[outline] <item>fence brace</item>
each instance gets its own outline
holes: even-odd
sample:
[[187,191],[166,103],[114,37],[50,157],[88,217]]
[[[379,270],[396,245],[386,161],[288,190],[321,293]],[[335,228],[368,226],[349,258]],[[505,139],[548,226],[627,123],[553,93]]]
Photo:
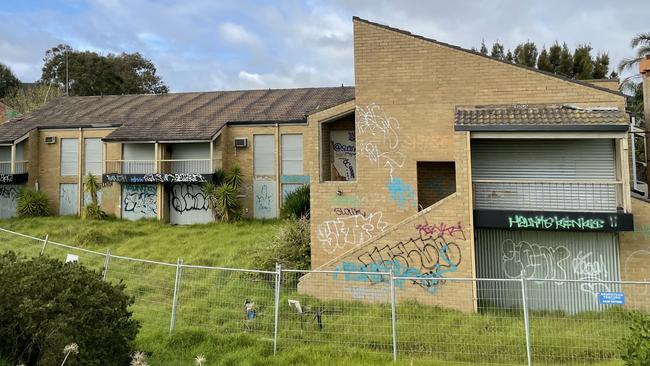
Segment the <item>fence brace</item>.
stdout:
[[280,263],[276,263],[275,286],[275,293],[274,316],[274,347],[273,345],[274,351],[274,355],[277,354],[277,349],[278,327],[279,313],[280,297],[281,275],[282,272]]
[[111,253],[110,249],[108,249],[105,257],[102,275],[102,279],[105,281],[107,276],[108,268],[110,260],[111,254]]
[[395,292],[394,275],[394,271],[392,267],[390,270],[390,289],[391,311],[391,320],[392,336],[393,356],[393,360],[396,361],[397,359],[397,343],[396,320],[396,299]]
[[178,258],[176,266],[176,273],[175,280],[173,297],[172,310],[170,324],[170,336],[173,332],[174,328],[176,319],[176,315],[180,289],[181,277],[182,266],[183,262],[182,258]]
[[49,234],[46,234],[40,253],[40,256],[43,256],[45,251],[46,246],[48,242],[49,236]]
[[530,335],[530,329],[528,309],[527,300],[527,288],[525,274],[522,270],[520,277],[521,281],[522,295],[522,303],[524,319],[525,335],[526,341],[527,361],[527,365],[532,366],[531,344]]

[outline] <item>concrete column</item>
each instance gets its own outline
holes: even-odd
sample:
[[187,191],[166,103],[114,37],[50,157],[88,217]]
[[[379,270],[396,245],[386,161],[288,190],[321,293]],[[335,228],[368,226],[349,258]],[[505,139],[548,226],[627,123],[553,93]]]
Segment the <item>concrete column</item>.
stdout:
[[641,60],[639,66],[639,70],[642,76],[643,82],[643,95],[644,107],[645,127],[646,135],[645,139],[646,145],[646,182],[650,184],[650,159],[648,155],[650,143],[650,55],[647,55],[645,59]]

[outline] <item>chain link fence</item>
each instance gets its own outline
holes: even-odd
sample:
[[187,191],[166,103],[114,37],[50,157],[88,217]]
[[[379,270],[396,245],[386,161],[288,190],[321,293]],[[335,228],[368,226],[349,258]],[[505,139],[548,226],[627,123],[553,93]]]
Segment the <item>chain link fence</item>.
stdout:
[[[268,271],[201,266],[186,264],[180,258],[175,264],[132,258],[80,248],[22,234],[0,228],[0,252],[11,250],[25,257],[45,256],[65,261],[76,261],[98,272],[107,281],[126,284],[125,291],[134,298],[133,313],[145,329],[160,333],[182,330],[200,330],[222,334],[253,334],[279,352],[295,347],[324,345],[337,350],[361,350],[382,355],[388,359],[423,357],[428,360],[456,364],[510,365],[607,365],[620,363],[620,342],[630,331],[630,312],[642,312],[650,316],[650,282],[505,279],[398,277],[391,272],[317,271],[295,270],[277,267],[275,271]],[[435,305],[421,297],[409,297],[406,290],[409,286],[418,288],[436,299]],[[459,299],[467,299],[468,288],[473,295],[470,308],[458,306]],[[584,302],[585,294],[591,295],[592,301]]]

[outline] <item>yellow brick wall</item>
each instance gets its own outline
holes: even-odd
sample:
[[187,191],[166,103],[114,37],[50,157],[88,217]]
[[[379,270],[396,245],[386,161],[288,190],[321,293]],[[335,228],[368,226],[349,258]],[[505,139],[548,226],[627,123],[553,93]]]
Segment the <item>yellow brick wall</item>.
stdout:
[[[619,234],[619,252],[621,279],[625,281],[643,281],[650,282],[650,202],[634,198],[632,200],[632,208],[634,216],[635,232],[623,232]],[[650,286],[638,286],[633,289],[634,286],[629,286],[625,289],[626,301],[629,306],[634,307],[637,305],[647,304],[647,299],[650,294]]]
[[[318,172],[318,166],[312,168],[312,268],[334,268],[339,264],[355,257],[346,254],[350,249],[371,250],[376,247],[374,240],[388,228],[417,213],[417,161],[454,162],[456,167],[456,191],[452,213],[447,212],[447,205],[440,206],[426,218],[430,224],[460,225],[468,230],[468,240],[462,243],[463,260],[455,274],[470,277],[474,272],[471,247],[473,243],[468,139],[466,133],[454,132],[454,111],[457,106],[505,104],[573,103],[582,106],[614,106],[624,109],[624,98],[618,95],[504,63],[356,20],[354,26],[356,104],[357,182],[320,182],[314,179]],[[310,146],[309,161],[318,162],[318,124],[338,112],[334,109],[310,117],[310,128],[314,147]],[[417,234],[410,224],[390,235],[389,242],[408,241]],[[455,300],[455,307],[467,309],[473,306],[470,288]],[[335,208],[347,206],[357,208],[362,214],[352,218],[337,215]],[[379,217],[387,226],[375,222]]]

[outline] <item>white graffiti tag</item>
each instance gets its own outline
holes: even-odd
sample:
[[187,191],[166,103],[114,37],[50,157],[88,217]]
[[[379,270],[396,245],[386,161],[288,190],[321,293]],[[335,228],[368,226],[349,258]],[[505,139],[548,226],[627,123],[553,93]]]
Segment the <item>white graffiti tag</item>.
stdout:
[[574,273],[580,281],[589,281],[580,284],[581,291],[597,296],[598,292],[609,292],[610,290],[609,285],[605,283],[594,283],[607,280],[609,276],[609,272],[606,266],[602,255],[597,259],[592,258],[593,254],[592,252],[584,253],[580,251],[577,256],[573,258],[572,263]]
[[384,231],[388,224],[382,220],[382,211],[368,214],[340,217],[334,220],[326,221],[318,225],[317,232],[317,238],[322,244],[325,251],[331,254],[339,249],[343,249],[349,246],[357,246],[365,242],[380,233]]
[[403,167],[406,158],[405,154],[400,151],[399,139],[398,132],[400,128],[399,121],[393,117],[389,117],[383,112],[378,104],[372,103],[366,109],[356,106],[356,114],[358,129],[362,138],[356,140],[359,147],[358,151],[361,156],[366,156],[375,166],[388,168],[391,179],[392,180],[395,169]]
[[567,269],[571,255],[570,250],[564,246],[549,247],[523,241],[516,243],[510,239],[505,239],[501,245],[503,268],[506,277],[511,278],[521,278],[522,273],[526,279],[551,280],[567,280]]

